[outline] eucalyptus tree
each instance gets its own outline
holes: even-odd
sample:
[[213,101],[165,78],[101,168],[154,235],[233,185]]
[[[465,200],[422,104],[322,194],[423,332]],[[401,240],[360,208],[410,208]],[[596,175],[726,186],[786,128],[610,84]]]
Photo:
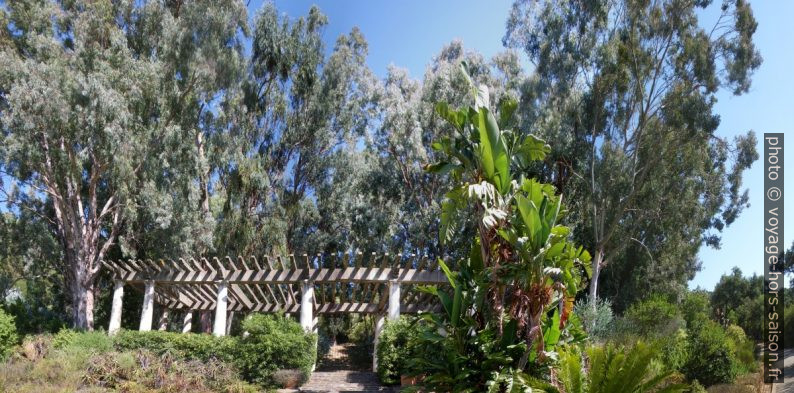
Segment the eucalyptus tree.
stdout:
[[715,94],[723,89],[736,95],[749,91],[752,72],[762,63],[752,39],[757,25],[746,1],[723,1],[716,23],[704,28],[699,16],[711,1],[599,1],[584,3],[573,1],[515,1],[508,20],[504,44],[524,50],[534,65],[537,75],[522,93],[524,122],[553,143],[554,149],[542,170],[547,179],[573,196],[572,219],[577,220],[576,237],[593,250],[590,297],[597,297],[602,268],[610,265],[613,275],[606,286],[612,296],[622,289],[626,299],[650,289],[651,281],[635,282],[626,289],[627,277],[658,278],[661,283],[672,281],[681,288],[697,269],[696,252],[702,244],[718,247],[720,230],[732,223],[748,202],[747,193],[741,191],[742,172],[757,158],[754,133],[750,132],[731,141],[716,135],[720,117],[714,112]]
[[375,94],[378,110],[368,139],[368,149],[373,152],[374,164],[368,177],[376,186],[367,191],[376,203],[383,219],[392,221],[383,242],[400,251],[438,256],[461,249],[452,245],[442,247],[438,241],[438,216],[444,189],[449,185],[449,177],[430,174],[424,170],[424,165],[438,160],[438,153],[431,148],[440,138],[454,134],[454,128],[435,113],[435,103],[443,101],[452,106],[463,106],[470,103],[468,83],[460,72],[460,63],[467,62],[471,80],[489,87],[489,97],[492,102],[500,102],[508,97],[517,98],[524,77],[517,54],[511,50],[497,54],[489,61],[476,51],[467,50],[461,41],[453,41],[443,47],[428,65],[422,80],[412,79],[406,70],[391,65]]
[[[196,221],[179,205],[190,199],[191,185],[196,178],[197,130],[209,111],[202,110],[202,105],[213,100],[223,75],[218,69],[225,68],[224,58],[239,52],[238,34],[245,28],[245,8],[241,3],[205,1],[185,3],[89,1],[59,2],[20,1],[9,3],[2,11],[2,46],[0,54],[0,79],[3,170],[16,187],[11,201],[19,209],[32,210],[32,205],[45,203],[53,212],[44,216],[62,247],[65,274],[73,311],[73,326],[82,329],[93,329],[93,309],[100,263],[113,249],[121,232],[128,236],[126,245],[156,240],[157,229],[191,226],[176,220]],[[122,247],[122,252],[134,252],[133,247]],[[145,237],[151,229],[155,236]]]
[[332,166],[345,147],[355,143],[356,135],[362,135],[368,119],[365,90],[370,76],[365,63],[367,44],[358,28],[338,38],[331,54],[326,57],[322,33],[328,19],[314,6],[305,17],[294,20],[279,15],[273,4],[266,4],[258,14],[254,23],[249,75],[238,90],[228,92],[221,107],[221,127],[211,140],[219,149],[210,153],[218,168],[216,208],[220,218],[216,232],[216,242],[220,251],[243,253],[275,251],[293,253],[318,251],[313,244],[323,223],[318,213],[317,190],[333,181]]

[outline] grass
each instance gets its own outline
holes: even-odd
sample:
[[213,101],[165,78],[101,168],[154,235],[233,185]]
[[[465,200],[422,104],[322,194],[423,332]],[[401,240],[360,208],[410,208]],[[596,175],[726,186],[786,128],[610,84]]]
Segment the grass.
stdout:
[[239,379],[236,370],[221,362],[216,361],[202,362],[181,360],[168,353],[159,356],[147,351],[140,350],[119,352],[115,351],[93,351],[73,345],[58,349],[48,346],[47,340],[40,337],[27,341],[9,360],[0,365],[0,392],[31,393],[88,393],[101,392],[152,393],[156,392],[169,393],[248,393],[261,392],[259,388]]

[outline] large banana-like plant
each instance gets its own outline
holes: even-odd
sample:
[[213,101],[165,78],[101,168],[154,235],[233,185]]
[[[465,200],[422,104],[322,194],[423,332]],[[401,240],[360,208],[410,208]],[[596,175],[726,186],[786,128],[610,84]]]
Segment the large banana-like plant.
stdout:
[[[431,374],[426,380],[454,380],[457,375],[466,374],[469,382],[473,380],[471,373],[484,375],[489,391],[501,385],[495,381],[508,375],[518,375],[510,381],[527,379],[520,375],[530,363],[540,363],[552,353],[569,319],[574,297],[580,286],[582,273],[589,266],[590,254],[569,242],[569,229],[558,222],[565,212],[562,202],[554,187],[524,176],[535,161],[543,160],[550,149],[544,141],[532,135],[509,130],[517,104],[512,100],[501,101],[497,115],[491,111],[487,87],[475,87],[470,83],[475,106],[463,109],[452,109],[445,103],[438,103],[435,111],[455,128],[455,133],[432,144],[443,160],[427,166],[427,171],[449,175],[454,185],[445,195],[440,218],[440,241],[444,244],[462,233],[461,227],[477,228],[469,257],[457,262],[456,272],[440,261],[450,283],[450,291],[434,288],[425,289],[440,299],[445,311],[441,317],[424,316],[440,326],[445,334],[427,335],[440,344],[449,345],[447,355],[462,356],[466,359],[444,359],[435,369],[448,369],[448,374]],[[451,385],[435,385],[436,389],[462,391]],[[480,350],[481,357],[471,357],[472,350]],[[462,63],[461,70],[469,81],[466,66]],[[433,362],[425,362],[424,367],[433,369]]]

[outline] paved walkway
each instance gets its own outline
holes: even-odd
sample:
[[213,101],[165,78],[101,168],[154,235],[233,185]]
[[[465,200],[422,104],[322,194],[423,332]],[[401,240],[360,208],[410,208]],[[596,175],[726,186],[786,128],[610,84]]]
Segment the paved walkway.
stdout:
[[343,344],[333,346],[324,360],[312,374],[308,382],[298,389],[282,389],[278,391],[282,393],[303,392],[310,393],[373,392],[398,392],[400,387],[385,387],[381,386],[376,375],[361,364],[356,364],[352,360],[350,355],[353,348],[352,344]]
[[794,393],[794,349],[784,349],[784,383],[782,386],[778,385],[776,391],[778,393]]

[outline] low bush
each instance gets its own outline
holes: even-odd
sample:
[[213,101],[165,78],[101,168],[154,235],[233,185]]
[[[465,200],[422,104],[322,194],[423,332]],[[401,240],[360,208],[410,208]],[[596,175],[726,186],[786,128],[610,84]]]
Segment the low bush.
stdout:
[[574,313],[579,316],[584,329],[593,341],[604,341],[610,334],[613,327],[613,314],[611,302],[607,299],[597,299],[594,305],[589,297],[576,303],[574,309]]
[[794,347],[794,304],[785,306],[784,315],[784,322],[783,326],[784,332],[784,345],[788,347]]
[[377,373],[380,381],[384,384],[391,385],[398,384],[402,375],[408,374],[408,361],[414,357],[414,350],[412,341],[418,333],[416,327],[412,325],[410,321],[404,317],[398,320],[392,321],[387,321],[379,337],[376,350],[377,354]]
[[205,361],[216,359],[227,362],[234,362],[237,349],[237,338],[231,337],[217,337],[205,334],[183,333],[156,331],[143,332],[137,331],[121,331],[114,337],[114,346],[118,351],[144,349],[159,355],[171,353],[181,358],[194,360]]
[[301,370],[303,381],[307,379],[315,363],[317,355],[316,346],[317,336],[305,333],[299,323],[280,315],[254,315],[244,320],[242,328],[249,334],[244,337],[215,337],[211,335],[154,331],[147,332],[129,331],[121,331],[114,339],[115,348],[120,351],[127,351],[144,349],[158,356],[172,356],[179,359],[194,360],[204,362],[221,361],[235,366],[244,380],[267,387],[278,386],[273,376],[277,370]]
[[729,338],[722,327],[715,322],[709,320],[701,323],[689,331],[688,344],[690,354],[687,361],[682,367],[682,371],[689,380],[696,380],[705,386],[710,386],[723,383],[730,383],[734,381],[739,370],[739,366]]
[[690,355],[688,341],[688,335],[686,329],[680,329],[672,334],[658,339],[657,344],[660,349],[660,354],[659,359],[663,364],[667,370],[672,370],[677,371],[681,369],[687,361]]
[[731,349],[734,353],[736,357],[738,370],[739,374],[749,373],[757,371],[758,367],[758,363],[755,354],[755,345],[753,341],[749,339],[741,327],[735,325],[731,325],[726,328],[726,336],[728,337]]
[[307,379],[317,358],[317,335],[305,333],[300,324],[282,315],[264,315],[258,314],[250,317],[243,322],[243,329],[249,333],[246,337],[241,338],[235,352],[235,362],[238,366],[242,375],[245,380],[265,386],[274,386],[273,373],[280,369],[296,369],[301,371]]
[[88,332],[79,332],[68,329],[63,329],[54,335],[52,341],[53,348],[60,349],[72,348],[92,353],[103,353],[113,350],[113,339],[104,332],[100,331]]
[[19,340],[16,329],[15,321],[13,316],[0,309],[0,361],[6,359],[12,352],[15,346],[18,344]]
[[660,296],[652,296],[652,297],[634,304],[624,313],[624,318],[633,331],[644,337],[653,338],[661,336],[667,336],[676,332],[685,325],[684,319],[676,306]]

